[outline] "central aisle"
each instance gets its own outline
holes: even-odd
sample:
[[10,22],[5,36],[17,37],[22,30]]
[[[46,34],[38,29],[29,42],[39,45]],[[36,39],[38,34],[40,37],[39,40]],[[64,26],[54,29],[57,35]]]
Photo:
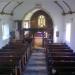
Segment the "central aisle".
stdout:
[[42,48],[40,49],[34,49],[34,50],[30,58],[25,70],[24,75],[49,75],[47,74],[47,70],[46,57],[44,51],[44,49]]

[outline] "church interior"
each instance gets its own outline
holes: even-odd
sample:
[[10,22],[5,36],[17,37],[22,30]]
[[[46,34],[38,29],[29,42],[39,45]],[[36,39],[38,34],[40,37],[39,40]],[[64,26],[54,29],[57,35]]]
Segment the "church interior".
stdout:
[[0,75],[75,75],[75,32],[75,0],[0,0]]

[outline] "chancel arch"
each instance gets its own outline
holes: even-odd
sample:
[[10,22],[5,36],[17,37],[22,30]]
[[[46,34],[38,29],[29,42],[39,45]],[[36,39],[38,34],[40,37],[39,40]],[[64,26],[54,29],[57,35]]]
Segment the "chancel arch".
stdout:
[[50,38],[52,43],[53,41],[53,22],[51,17],[43,10],[39,10],[35,12],[32,16],[30,22],[31,28],[36,28],[41,29],[39,28],[43,29],[43,32],[47,32],[49,40]]
[[[30,30],[26,30],[24,31],[24,35],[25,37],[28,37],[30,34],[31,36],[36,37],[36,35],[38,35],[39,34],[39,37],[41,35],[44,40],[44,38],[49,38],[50,39],[50,43],[52,43],[53,42],[53,22],[51,16],[46,12],[43,9],[39,9],[39,8],[35,9],[30,12],[28,12],[28,14],[25,15],[23,19],[22,27],[23,29],[30,29]],[[39,34],[39,31],[41,34]],[[41,39],[39,39],[41,41]],[[43,39],[42,41],[44,41]],[[32,29],[32,30],[31,29]]]

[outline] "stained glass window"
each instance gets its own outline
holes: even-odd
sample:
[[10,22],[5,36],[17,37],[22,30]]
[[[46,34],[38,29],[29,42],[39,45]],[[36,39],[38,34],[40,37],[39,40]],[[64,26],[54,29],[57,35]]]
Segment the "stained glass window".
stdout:
[[46,16],[40,15],[38,18],[38,27],[44,27],[46,22],[45,17]]

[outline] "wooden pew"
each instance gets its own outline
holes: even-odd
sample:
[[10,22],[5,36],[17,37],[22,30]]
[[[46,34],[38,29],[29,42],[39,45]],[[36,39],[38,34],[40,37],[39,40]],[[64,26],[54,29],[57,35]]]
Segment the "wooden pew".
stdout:
[[46,52],[47,54],[48,70],[49,70],[51,74],[52,70],[52,69],[56,70],[56,71],[55,75],[68,75],[66,74],[71,75],[75,75],[75,53],[72,52],[74,51],[70,49],[70,48],[63,44],[54,44],[46,46],[48,47]]
[[[21,75],[21,71],[22,67],[21,68],[22,63],[21,65],[21,59],[22,55],[19,54],[18,56],[16,53],[8,52],[9,53],[5,52],[7,53],[0,53],[1,54],[0,57],[0,64],[4,64],[3,63],[7,65],[10,64],[12,65],[10,65],[11,68],[13,64],[14,65],[14,69],[16,65],[17,67],[20,66],[19,68],[20,74],[18,75]],[[11,63],[12,61],[14,63],[11,64]],[[17,64],[18,64],[19,65],[17,65]],[[4,68],[5,68],[5,67],[4,66]],[[8,67],[7,66],[7,68],[8,68]]]
[[67,45],[63,44],[50,44],[46,47],[52,49],[64,49],[65,48],[66,49],[70,49]]
[[[50,69],[47,69],[51,72],[50,70],[55,69],[57,71],[55,72],[62,73],[70,73],[68,72],[73,73],[75,74],[75,56],[52,56],[51,59],[48,60],[48,68]],[[61,75],[61,74],[60,73],[60,75]]]
[[54,61],[53,65],[52,63],[52,68],[53,68],[59,73],[65,73],[63,74],[67,73],[70,73],[72,75],[73,72],[75,75],[75,61]]
[[[16,46],[14,45],[14,46],[12,45],[10,46],[10,45],[7,45],[6,47],[3,48],[3,50],[0,51],[0,53],[1,55],[0,56],[1,63],[0,63],[2,65],[3,64],[3,65],[5,64],[8,65],[8,62],[13,60],[13,55],[16,61],[17,60],[17,63],[20,62],[20,68],[21,68],[23,63],[21,60],[26,58],[26,56],[24,58],[22,58],[24,56],[24,54],[26,54],[25,50],[23,50],[24,49],[23,46],[21,46],[17,44]],[[22,75],[16,71],[16,75]],[[13,62],[16,63],[15,61]],[[3,64],[3,62],[5,63]],[[20,46],[18,47],[18,46]],[[19,50],[21,50],[19,51]],[[9,58],[11,58],[9,59]],[[21,72],[21,70],[20,71]],[[2,59],[3,59],[3,60]],[[24,60],[23,60],[24,61]],[[25,62],[24,62],[25,63]],[[10,64],[10,63],[9,64]],[[11,66],[10,66],[11,67]],[[18,69],[19,70],[19,69]]]
[[73,61],[71,60],[75,61],[75,56],[52,56],[52,59],[55,60],[61,61],[62,60],[67,61],[65,60]]
[[71,50],[63,50],[59,49],[61,50],[48,50],[47,53],[54,52],[66,52],[64,53],[69,52],[73,53],[73,51]]
[[[17,62],[16,57],[3,56],[0,56],[0,75],[2,73],[6,74],[9,73],[10,75],[11,71],[13,75],[14,72],[13,71],[15,68],[15,66]],[[6,72],[2,72],[2,70],[4,71]],[[9,71],[7,71],[8,69]],[[9,70],[9,69],[10,69],[11,70]],[[16,72],[16,71],[15,70],[15,72]],[[16,75],[16,74],[15,73],[15,75]]]
[[69,52],[51,52],[49,53],[48,54],[48,55],[55,56],[75,56],[75,53]]

